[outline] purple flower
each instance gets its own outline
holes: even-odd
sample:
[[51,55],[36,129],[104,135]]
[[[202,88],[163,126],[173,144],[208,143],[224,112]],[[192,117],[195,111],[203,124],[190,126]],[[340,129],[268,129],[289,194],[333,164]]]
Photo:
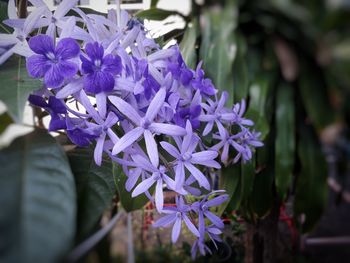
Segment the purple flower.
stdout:
[[176,177],[175,175],[176,190],[180,190],[182,188],[185,181],[185,167],[190,173],[198,182],[200,186],[204,187],[205,189],[210,190],[210,185],[208,180],[205,176],[195,165],[202,165],[208,167],[220,168],[220,164],[214,160],[218,154],[216,151],[208,151],[194,152],[198,144],[199,140],[192,132],[191,125],[188,120],[186,129],[188,132],[184,137],[182,141],[178,138],[177,143],[179,150],[171,144],[164,141],[160,143],[163,149],[164,149],[172,156],[176,159]]
[[82,147],[86,147],[89,146],[92,141],[100,136],[101,132],[101,127],[97,125],[91,124],[88,126],[86,121],[81,119],[75,118],[68,118],[66,119],[67,127],[67,134],[70,140],[75,144]]
[[201,110],[201,106],[199,105],[191,105],[191,106],[178,110],[176,114],[174,116],[174,120],[176,124],[182,127],[185,127],[186,125],[187,120],[189,120],[191,124],[194,129],[198,129],[200,127],[200,123],[198,119],[199,115],[200,117]]
[[235,115],[233,119],[232,118],[232,123],[242,126],[244,125],[249,126],[255,125],[254,124],[254,122],[248,119],[243,118],[246,108],[246,104],[244,99],[242,99],[241,103],[236,103],[233,107],[232,111],[234,114]]
[[104,48],[99,43],[95,42],[93,43],[88,43],[85,48],[86,53],[88,58],[82,55],[80,57],[82,64],[82,73],[86,75],[84,81],[84,87],[86,91],[93,94],[97,94],[103,92],[109,92],[113,90],[115,82],[114,76],[121,72],[122,68],[121,60],[119,56],[114,56],[111,54],[104,56]]
[[181,84],[185,86],[189,85],[191,81],[193,78],[193,74],[192,70],[188,69],[183,59],[179,49],[178,47],[175,47],[176,51],[176,55],[173,57],[176,58],[174,62],[169,62],[168,66],[168,70],[173,74],[174,79],[179,80]]
[[48,130],[50,131],[54,131],[62,129],[66,129],[66,122],[65,117],[61,115],[63,114],[67,114],[67,110],[65,106],[62,101],[52,96],[49,97],[48,102],[46,102],[44,98],[40,96],[36,95],[30,95],[28,99],[28,100],[32,105],[44,108],[50,114],[51,118]]
[[[210,249],[205,243],[205,236],[201,236],[193,243],[192,247],[191,252],[192,259],[194,260],[197,254],[197,251],[199,251],[201,255],[205,256],[208,252],[210,254],[212,253]],[[206,227],[205,228],[205,232],[209,237],[212,241],[216,248],[217,249],[216,241],[220,242],[222,241],[220,237],[219,236],[222,232],[221,230],[213,225],[210,226]]]
[[163,184],[166,183],[169,189],[174,189],[174,182],[170,177],[166,175],[166,168],[162,165],[158,167],[154,165],[145,158],[140,155],[132,155],[132,158],[135,164],[135,166],[139,167],[148,172],[151,173],[151,176],[144,180],[134,189],[132,193],[132,197],[135,197],[147,191],[150,187],[156,183],[155,196],[155,201],[156,207],[158,212],[162,212],[164,200],[163,193]]
[[162,87],[154,97],[149,106],[144,117],[141,117],[137,111],[129,104],[119,97],[113,96],[109,96],[109,99],[123,115],[132,121],[136,126],[135,128],[128,132],[117,142],[113,148],[112,154],[115,155],[119,153],[128,147],[136,141],[143,135],[145,139],[147,152],[153,165],[158,166],[159,160],[157,144],[153,136],[153,133],[164,134],[171,136],[180,136],[185,134],[185,129],[175,125],[163,123],[155,123],[154,120],[156,117],[165,100],[166,90]]
[[168,207],[163,210],[163,213],[166,213],[167,215],[157,220],[153,225],[153,227],[165,227],[173,223],[174,223],[172,231],[172,242],[174,243],[177,241],[180,234],[182,225],[182,221],[185,221],[184,222],[187,227],[195,236],[199,237],[199,232],[198,230],[192,222],[188,215],[188,214],[191,210],[190,206],[184,203],[183,197],[179,196],[177,197],[176,198],[176,207]]
[[216,91],[217,92],[210,79],[206,78],[204,78],[204,72],[201,68],[202,62],[200,62],[197,67],[196,72],[195,79],[190,83],[192,83],[192,87],[197,90],[200,90],[201,94],[203,94],[209,96],[215,95]]
[[209,210],[211,207],[215,207],[220,205],[229,199],[227,194],[223,194],[215,197],[209,200],[208,197],[216,193],[221,193],[224,191],[215,191],[207,195],[200,201],[198,201],[192,204],[191,207],[198,215],[199,232],[201,237],[204,237],[205,233],[205,221],[204,217],[205,217],[214,225],[218,228],[222,229],[224,226],[224,224],[221,219]]
[[220,133],[223,133],[224,129],[225,129],[222,123],[225,122],[227,123],[232,120],[235,116],[231,111],[230,113],[229,109],[225,109],[224,106],[226,102],[228,96],[227,92],[223,91],[220,100],[215,102],[214,102],[209,99],[208,98],[209,105],[205,104],[203,104],[203,108],[206,110],[206,114],[203,114],[199,116],[199,120],[203,122],[207,122],[207,124],[203,132],[203,136],[207,135],[212,131],[214,124],[215,123]]
[[50,88],[56,88],[61,86],[65,80],[73,77],[77,73],[78,67],[77,65],[69,60],[77,56],[80,52],[80,48],[77,42],[71,38],[64,38],[58,42],[57,47],[55,48],[53,39],[45,35],[37,35],[29,39],[29,46],[36,54],[29,57],[26,64],[29,75],[35,78],[44,78],[45,85]]

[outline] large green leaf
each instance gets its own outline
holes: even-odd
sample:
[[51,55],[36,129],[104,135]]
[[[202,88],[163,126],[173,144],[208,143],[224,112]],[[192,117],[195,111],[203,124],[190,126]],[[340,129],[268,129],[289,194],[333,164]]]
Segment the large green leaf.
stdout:
[[193,19],[191,23],[188,26],[186,30],[183,38],[180,44],[180,48],[182,56],[184,60],[188,67],[193,68],[195,68],[197,60],[196,51],[196,41],[198,34],[198,24],[197,19]]
[[8,9],[7,6],[8,4],[2,1],[0,1],[0,33],[9,33],[13,31],[12,29],[3,23],[3,19],[4,20],[8,18],[7,9]]
[[21,123],[23,118],[23,113],[26,102],[30,93],[35,90],[41,87],[40,81],[30,78],[27,73],[25,66],[25,60],[19,57],[14,56],[1,66],[0,67],[0,78],[1,82],[0,95],[0,100],[6,104],[9,114],[15,122]]
[[281,84],[278,88],[277,94],[276,111],[276,132],[275,155],[275,167],[276,179],[275,177],[277,191],[281,199],[285,198],[289,187],[291,186],[295,152],[295,114],[293,90],[292,86],[285,84]]
[[219,189],[224,189],[229,196],[229,200],[220,206],[219,209],[218,213],[221,214],[225,211],[226,208],[231,211],[237,209],[239,206],[241,200],[240,189],[239,185],[241,180],[240,176],[241,172],[241,167],[238,165],[233,165],[228,167],[224,167],[221,169],[219,181]]
[[248,63],[251,63],[251,61],[248,62],[246,57],[245,55],[246,49],[246,45],[245,40],[242,36],[237,34],[236,39],[237,37],[237,52],[236,56],[234,60],[232,72],[233,76],[233,92],[234,100],[235,102],[239,102],[243,99],[247,97],[248,93],[248,89],[250,81],[249,78]]
[[200,51],[200,56],[203,61],[206,73],[212,80],[214,85],[221,91],[227,90],[230,96],[228,102],[232,104],[233,102],[233,87],[232,68],[237,48],[234,34],[234,30],[236,26],[237,16],[237,10],[234,4],[230,4],[223,10],[214,12],[213,10],[207,10],[203,15],[203,21],[205,21],[202,28],[202,41]]
[[60,262],[72,245],[75,233],[76,207],[76,201],[74,179],[65,154],[63,150],[50,135],[43,131],[35,131],[27,135],[16,139],[11,145],[0,152],[0,204],[1,208],[0,219],[0,262]]
[[252,119],[255,124],[254,128],[261,133],[261,138],[263,141],[268,134],[270,130],[269,122],[272,114],[271,113],[272,109],[271,104],[272,98],[272,92],[273,90],[271,78],[268,76],[260,76],[250,85],[249,90],[250,99],[249,108],[246,114],[246,117]]
[[104,158],[101,166],[97,166],[95,163],[92,150],[79,148],[72,151],[68,152],[69,161],[75,178],[77,189],[78,208],[77,221],[77,234],[78,240],[84,239],[90,235],[95,230],[104,211],[111,207],[113,198],[116,193],[116,189],[114,183],[112,169],[112,164],[110,159]]
[[327,168],[324,156],[316,135],[310,127],[301,126],[300,131],[300,140],[298,144],[298,153],[301,165],[301,172],[297,180],[296,192],[294,206],[296,215],[305,214],[305,222],[303,231],[309,231],[319,219],[326,204],[327,196],[327,184],[326,180],[327,176]]
[[255,158],[253,155],[253,157],[249,162],[245,163],[242,162],[241,166],[241,188],[242,200],[247,199],[251,192],[253,187],[255,175]]
[[149,9],[137,12],[135,15],[139,18],[153,20],[163,20],[172,15],[176,15],[179,14],[179,13],[175,11],[171,11],[157,8],[151,8]]
[[317,129],[319,130],[325,127],[335,121],[335,114],[332,108],[330,103],[328,91],[321,72],[315,71],[310,71],[311,66],[309,65],[302,68],[303,73],[301,76],[299,90],[309,118]]
[[122,205],[124,209],[128,212],[129,212],[140,209],[141,208],[149,201],[147,197],[143,194],[136,197],[135,198],[131,197],[131,192],[129,192],[125,189],[125,185],[127,178],[120,165],[113,163],[113,172],[116,186],[119,194],[119,198]]

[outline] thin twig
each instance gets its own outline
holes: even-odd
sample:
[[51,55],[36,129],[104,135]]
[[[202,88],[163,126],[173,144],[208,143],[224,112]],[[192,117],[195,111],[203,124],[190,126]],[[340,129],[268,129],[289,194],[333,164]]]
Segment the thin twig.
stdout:
[[122,210],[115,215],[111,219],[108,224],[94,234],[71,251],[67,258],[67,262],[76,262],[80,259],[85,255],[103,239],[113,228],[120,217],[122,213]]

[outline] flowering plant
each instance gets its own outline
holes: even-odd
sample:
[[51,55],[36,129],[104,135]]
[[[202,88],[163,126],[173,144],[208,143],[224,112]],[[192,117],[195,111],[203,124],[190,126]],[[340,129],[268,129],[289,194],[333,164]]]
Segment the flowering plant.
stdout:
[[[154,227],[163,227],[173,224],[171,242],[177,242],[183,222],[196,239],[191,250],[194,258],[198,251],[203,255],[211,251],[205,242],[208,237],[215,243],[219,241],[224,225],[219,215],[215,215],[215,208],[227,201],[228,196],[223,189],[217,189],[215,185],[222,166],[251,160],[254,149],[263,145],[259,138],[260,133],[253,130],[254,123],[244,117],[246,106],[245,101],[231,105],[226,91],[217,89],[210,79],[206,78],[200,62],[195,70],[188,67],[177,44],[163,49],[150,37],[141,20],[131,18],[125,10],[110,10],[106,16],[86,14],[76,6],[77,0],[64,0],[53,14],[41,0],[29,0],[35,8],[26,19],[16,18],[14,0],[9,0],[9,19],[4,23],[14,28],[13,34],[1,34],[0,48],[4,50],[0,58],[1,63],[14,53],[26,56],[26,69],[32,78],[42,80],[42,87],[29,96],[30,104],[44,109],[51,115],[48,131],[65,131],[71,142],[80,147],[94,145],[94,162],[101,166],[103,154],[107,156],[117,165],[121,166],[127,178],[125,188],[135,197],[144,193],[162,216],[154,223]],[[176,192],[176,206],[164,207],[164,190]],[[70,10],[76,11],[78,17],[67,15]],[[86,30],[79,27],[78,23],[86,24]]]

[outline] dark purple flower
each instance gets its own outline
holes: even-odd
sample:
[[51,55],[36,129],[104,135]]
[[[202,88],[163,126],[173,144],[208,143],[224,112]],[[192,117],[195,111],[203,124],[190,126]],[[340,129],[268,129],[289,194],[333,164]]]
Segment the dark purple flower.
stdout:
[[198,129],[200,126],[200,122],[198,119],[199,115],[200,117],[201,110],[201,106],[199,105],[191,105],[191,106],[178,110],[176,114],[174,116],[174,120],[176,124],[185,128],[187,120],[189,120],[190,121],[192,126],[194,129]]
[[204,94],[210,96],[214,96],[217,91],[213,85],[211,80],[207,78],[204,78],[204,72],[201,68],[202,63],[200,62],[197,67],[196,71],[195,78],[191,83],[192,83],[192,87],[197,90],[200,90],[201,94]]
[[85,48],[86,53],[88,58],[82,55],[80,57],[82,64],[82,73],[86,74],[84,82],[84,87],[86,91],[93,94],[97,94],[101,92],[109,92],[113,90],[115,82],[114,76],[121,72],[122,68],[121,60],[119,56],[115,56],[111,54],[104,56],[104,48],[99,43],[95,42],[93,43],[88,43]]
[[176,55],[173,57],[178,58],[174,61],[169,63],[168,65],[168,69],[172,74],[174,78],[174,79],[179,80],[182,85],[186,86],[190,83],[193,78],[193,72],[186,65],[183,59],[179,49],[178,47],[174,47],[176,48]]
[[88,127],[84,120],[76,118],[68,118],[66,119],[67,129],[67,134],[70,140],[75,144],[82,147],[86,147],[90,145],[91,142],[99,137],[102,131],[102,129],[100,126],[91,124]]
[[28,99],[28,100],[32,105],[44,108],[51,116],[51,118],[48,130],[50,131],[54,131],[62,129],[66,129],[66,122],[65,117],[61,115],[63,114],[67,114],[67,110],[65,106],[62,101],[52,96],[49,97],[48,102],[42,97],[37,95],[30,95]]
[[29,46],[36,54],[29,57],[26,64],[27,70],[30,76],[34,78],[44,78],[45,85],[50,88],[55,88],[59,87],[63,84],[64,80],[72,77],[78,72],[78,66],[69,60],[77,56],[80,52],[80,48],[77,42],[71,38],[64,38],[60,40],[55,48],[53,39],[46,35],[37,35],[29,39]]

